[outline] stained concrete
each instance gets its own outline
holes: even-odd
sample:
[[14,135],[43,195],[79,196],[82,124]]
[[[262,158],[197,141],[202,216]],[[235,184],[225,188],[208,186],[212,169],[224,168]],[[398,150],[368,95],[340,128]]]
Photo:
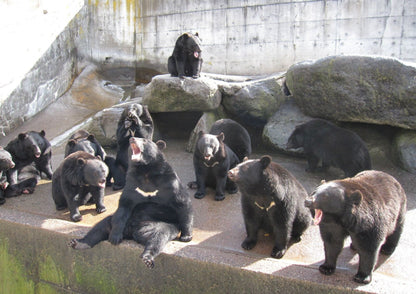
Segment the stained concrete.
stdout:
[[[386,156],[378,154],[373,160],[374,168],[388,172],[400,181],[407,193],[408,199],[408,212],[404,231],[398,247],[392,256],[387,258],[381,255],[371,285],[360,285],[353,282],[352,278],[357,269],[358,256],[349,249],[349,241],[345,242],[345,247],[339,259],[336,273],[332,277],[319,274],[318,268],[325,258],[318,227],[312,226],[305,233],[301,242],[290,247],[285,256],[279,260],[269,257],[273,246],[271,236],[262,236],[254,249],[250,251],[243,250],[240,245],[245,237],[245,231],[241,211],[239,194],[227,195],[224,201],[218,202],[214,200],[214,190],[209,190],[207,195],[203,200],[192,199],[195,212],[194,238],[190,243],[172,242],[165,248],[164,253],[156,259],[157,274],[161,280],[164,276],[173,278],[175,287],[186,281],[186,293],[211,293],[206,289],[202,291],[200,282],[192,283],[192,279],[179,276],[191,268],[204,274],[204,282],[223,283],[224,275],[229,283],[224,291],[231,294],[235,290],[241,291],[241,275],[247,275],[253,279],[244,278],[244,287],[266,293],[278,292],[276,287],[266,284],[257,285],[253,281],[265,279],[277,284],[286,285],[288,292],[300,293],[308,289],[312,292],[330,291],[339,292],[358,291],[382,293],[412,293],[416,286],[416,265],[411,261],[416,252],[415,248],[416,240],[412,230],[416,225],[416,187],[415,176],[396,167]],[[4,233],[21,224],[27,225],[24,230],[48,230],[47,237],[42,237],[44,233],[35,234],[27,246],[33,246],[33,250],[45,242],[36,238],[49,238],[57,240],[49,246],[61,246],[75,236],[83,236],[91,226],[116,210],[120,193],[107,188],[104,202],[107,208],[105,213],[97,215],[94,204],[81,207],[82,221],[78,223],[70,222],[68,211],[56,211],[51,195],[51,182],[43,179],[38,185],[34,194],[8,199],[0,209],[1,228]],[[70,94],[78,92],[74,89],[21,127],[14,130],[9,136],[0,138],[0,145],[4,146],[21,131],[45,129],[48,139],[54,142],[54,138],[60,135],[97,111],[97,106],[104,102],[94,95],[85,95],[86,101],[81,102]],[[272,155],[273,160],[285,167],[296,176],[310,193],[323,179],[332,180],[343,174],[340,170],[332,169],[326,174],[311,174],[305,172],[306,163],[304,159],[282,155],[258,148],[251,157],[256,158],[265,153]],[[192,154],[185,151],[187,138],[167,136],[166,156],[184,183],[194,180],[192,161]],[[140,246],[128,240],[116,247],[105,242],[86,252],[72,251],[66,252],[68,261],[76,263],[81,255],[83,259],[96,258],[98,252],[102,253],[109,262],[116,264],[125,259],[115,257],[119,254],[128,257],[131,248],[137,248],[137,252],[131,256],[136,260],[141,251]],[[64,145],[53,145],[53,170],[63,161]],[[157,279],[138,282],[144,288],[161,289]],[[129,272],[134,269],[119,264],[121,273]],[[155,279],[144,267],[139,269]],[[194,190],[188,190],[193,196]],[[55,249],[49,249],[54,255]],[[84,289],[85,293],[94,293]]]

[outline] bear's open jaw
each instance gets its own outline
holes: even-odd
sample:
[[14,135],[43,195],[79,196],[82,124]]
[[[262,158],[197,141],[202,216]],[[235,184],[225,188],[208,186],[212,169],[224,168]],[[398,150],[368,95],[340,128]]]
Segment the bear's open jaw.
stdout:
[[134,142],[130,144],[130,145],[132,152],[131,160],[134,161],[139,161],[141,158],[141,150]]
[[322,210],[318,209],[315,209],[314,225],[319,225],[320,221],[321,222],[323,214]]

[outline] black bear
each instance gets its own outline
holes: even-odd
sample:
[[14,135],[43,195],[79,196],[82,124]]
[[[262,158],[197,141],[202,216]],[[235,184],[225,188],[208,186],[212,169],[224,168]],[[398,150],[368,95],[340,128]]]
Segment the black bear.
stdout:
[[193,162],[196,179],[196,181],[188,184],[189,187],[197,189],[194,197],[200,199],[204,197],[206,193],[206,187],[212,187],[216,189],[215,200],[220,201],[225,199],[225,189],[229,194],[234,194],[238,190],[234,182],[230,181],[227,177],[227,172],[238,164],[245,157],[251,154],[251,139],[246,129],[236,122],[230,119],[223,119],[215,122],[211,128],[210,133],[206,134],[201,131],[198,135],[193,157]]
[[[141,256],[143,261],[149,269],[154,267],[154,260],[160,253],[168,242],[177,238],[180,232],[179,222],[179,218],[174,209],[168,205],[158,204],[151,202],[144,202],[135,206],[130,217],[128,219],[123,234],[123,239],[132,239],[141,244],[145,247]],[[75,249],[88,249],[93,247],[101,241],[108,240],[110,232],[112,228],[112,215],[97,223],[82,239],[72,239],[68,245]]]
[[349,235],[352,241],[351,248],[357,250],[359,257],[358,273],[353,277],[356,282],[363,283],[370,283],[372,279],[372,273],[378,257],[379,251],[388,255],[392,254],[398,244],[403,228],[406,211],[406,194],[400,183],[387,173],[372,170],[359,173],[355,177],[332,181],[321,184],[305,201],[305,206],[315,210],[315,224],[319,224],[320,233],[324,244],[325,254],[325,261],[319,268],[320,272],[326,275],[331,275],[335,271],[337,259],[344,245],[345,238]]
[[108,168],[101,159],[94,156],[84,151],[78,151],[71,154],[64,159],[61,164],[53,174],[52,181],[52,196],[58,211],[69,207],[71,220],[76,222],[80,221],[82,217],[79,211],[78,207],[87,203],[91,196],[92,196],[96,205],[96,210],[99,214],[107,210],[103,204],[104,198],[104,191],[108,172]]
[[39,172],[45,173],[48,179],[52,179],[52,174],[51,157],[52,155],[50,142],[46,139],[44,130],[40,132],[31,131],[26,133],[20,133],[17,138],[13,139],[5,148],[12,156],[16,166],[8,171],[8,179],[10,186],[18,183],[18,173],[20,169],[34,162]]
[[117,152],[115,161],[108,160],[107,163],[114,179],[113,189],[118,190],[124,188],[126,177],[126,172],[128,168],[129,157],[128,159],[129,139],[133,137],[143,138],[152,140],[154,128],[153,120],[146,105],[134,103],[127,106],[124,110],[118,122],[117,131]]
[[182,78],[185,76],[195,78],[199,78],[203,60],[201,56],[201,44],[198,33],[194,34],[188,33],[184,33],[177,39],[172,55],[168,59],[168,71],[173,77],[177,77]]
[[291,241],[294,243],[301,241],[301,236],[311,223],[312,219],[311,211],[304,206],[305,199],[308,195],[304,188],[291,173],[281,166],[271,160],[270,156],[265,155],[258,159],[244,161],[228,172],[228,176],[231,180],[236,182],[241,194],[242,211],[246,229],[247,236],[241,245],[244,249],[249,250],[253,248],[257,243],[259,230],[262,229],[267,232],[272,233],[274,237],[274,245],[271,256],[275,258],[282,258],[286,252]]
[[6,171],[10,169],[14,168],[15,164],[12,159],[12,158],[11,154],[2,147],[0,147],[0,205],[4,204],[5,202],[5,191],[9,185],[7,178]]
[[330,122],[322,119],[313,119],[313,120],[297,126],[289,138],[287,144],[287,149],[303,147],[308,163],[307,171],[313,172],[317,170],[319,161],[322,161],[322,170],[326,170],[331,166],[337,167],[343,170],[346,177],[351,177],[361,171],[371,169],[371,159],[367,148],[364,142],[358,135],[351,131],[341,128]]
[[[163,216],[156,216],[161,212],[149,212],[150,216],[143,215],[146,217],[153,217],[163,222],[175,223],[181,234],[179,240],[185,242],[191,241],[192,237],[193,215],[190,197],[174,170],[166,160],[162,151],[166,146],[165,141],[159,141],[155,143],[148,139],[131,137],[130,140],[130,160],[126,178],[126,184],[120,197],[118,208],[111,219],[111,231],[109,235],[109,241],[113,244],[117,244],[122,241],[126,228],[126,223],[131,222],[141,221],[140,217],[131,218],[132,214],[136,207],[139,211],[141,206],[152,203],[158,206],[161,210],[169,213]],[[164,238],[170,239],[173,235],[171,228],[165,232],[162,228],[161,233]],[[150,236],[141,236],[137,236],[149,240]]]
[[41,175],[33,162],[32,164],[25,166],[19,170],[18,175],[18,180],[17,184],[12,185],[8,185],[4,195],[6,198],[15,197],[24,194],[32,194],[35,190],[36,185],[41,179]]

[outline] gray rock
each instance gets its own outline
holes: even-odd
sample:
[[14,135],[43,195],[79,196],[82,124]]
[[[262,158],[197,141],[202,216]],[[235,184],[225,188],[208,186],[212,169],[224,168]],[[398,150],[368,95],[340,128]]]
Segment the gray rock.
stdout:
[[296,105],[292,99],[288,99],[287,101],[283,103],[276,113],[272,116],[264,127],[262,135],[264,143],[269,146],[277,150],[285,152],[285,153],[298,154],[298,155],[303,154],[303,148],[293,149],[287,149],[286,146],[289,137],[294,130],[296,126],[306,122],[312,119],[311,117],[304,115]]
[[416,69],[415,65],[404,63],[396,59],[376,57],[354,56],[333,56],[309,62],[298,63],[290,67],[286,74],[286,84],[297,104],[305,114],[315,117],[325,118],[331,120],[391,125],[409,129],[416,129]]
[[412,131],[402,130],[396,135],[393,144],[393,151],[396,156],[399,165],[404,169],[412,173],[416,173],[416,132]]
[[265,78],[256,80],[234,83],[227,83],[223,82],[219,86],[223,95],[223,99],[222,103],[227,112],[232,116],[237,117],[248,124],[266,123],[269,118],[276,112],[280,105],[285,100],[285,96],[282,91],[282,87],[283,75],[276,75]]
[[152,81],[146,86],[143,96],[143,104],[148,105],[149,111],[154,113],[163,112],[188,111],[208,111],[216,109],[221,104],[221,95],[216,81],[206,77],[202,77],[197,79],[187,78],[182,79],[165,74],[153,77]]

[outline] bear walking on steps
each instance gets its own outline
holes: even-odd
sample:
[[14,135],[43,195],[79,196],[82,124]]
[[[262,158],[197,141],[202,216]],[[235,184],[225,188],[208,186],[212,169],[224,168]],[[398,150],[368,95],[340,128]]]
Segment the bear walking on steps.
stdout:
[[141,104],[134,103],[127,106],[124,110],[118,122],[116,136],[117,134],[117,152],[115,161],[111,157],[105,162],[109,165],[110,171],[114,179],[113,190],[118,190],[124,187],[126,179],[126,174],[128,167],[129,157],[128,159],[129,139],[132,137],[143,138],[152,140],[154,128],[153,120],[146,105],[142,106]]
[[366,146],[362,139],[356,134],[348,130],[341,128],[330,122],[322,119],[314,119],[306,123],[297,126],[289,138],[287,145],[288,149],[303,147],[308,163],[307,171],[313,172],[317,170],[319,161],[322,161],[322,170],[326,170],[331,166],[341,168],[344,172],[346,177],[351,177],[361,171],[371,169],[371,160]]
[[[143,232],[147,230],[146,228],[141,228],[140,219],[134,211],[143,209],[145,214],[149,213],[151,218],[155,218],[158,221],[174,223],[180,232],[180,241],[189,242],[192,238],[193,215],[190,197],[174,170],[166,160],[162,151],[166,146],[165,141],[159,141],[155,143],[148,139],[131,137],[130,140],[130,160],[126,178],[126,184],[120,197],[118,208],[111,219],[111,230],[109,234],[109,241],[113,244],[119,244],[125,235],[126,225],[131,222],[135,223],[138,222],[137,228]],[[175,232],[171,226],[151,224],[155,226],[155,234],[161,234],[161,238],[171,239]],[[152,203],[155,211],[151,212],[146,211],[145,204]],[[151,236],[144,236],[140,233],[138,237],[147,239],[151,243]],[[160,229],[160,227],[165,227],[165,229]],[[160,214],[164,216],[157,216]]]
[[334,273],[338,256],[342,250],[345,238],[349,235],[352,241],[351,248],[357,250],[359,257],[358,273],[353,277],[356,282],[363,283],[370,283],[379,252],[389,255],[393,253],[399,241],[403,229],[406,210],[406,194],[399,182],[386,173],[379,171],[364,171],[351,178],[327,182],[319,186],[305,202],[306,206],[315,210],[315,223],[319,225],[321,237],[324,243],[325,255],[325,261],[319,268],[320,272],[326,275],[330,275]]
[[215,200],[220,201],[225,199],[225,190],[232,195],[238,191],[237,187],[234,182],[230,181],[227,177],[227,172],[241,162],[239,160],[251,154],[251,139],[246,129],[236,122],[230,119],[222,119],[214,123],[209,134],[199,133],[194,153],[193,160],[194,169],[196,178],[196,182],[190,182],[188,186],[197,190],[194,197],[198,199],[205,197],[206,191],[206,187],[212,187],[216,189]]
[[[154,260],[160,253],[168,242],[177,238],[180,232],[179,219],[174,209],[166,205],[162,205],[151,202],[144,202],[139,204],[133,209],[132,213],[127,222],[123,234],[123,239],[132,239],[145,247],[141,256],[143,261],[149,269],[154,267]],[[101,241],[108,240],[109,234],[112,228],[112,215],[97,223],[82,239],[72,239],[68,245],[75,249],[89,249],[93,247]]]
[[104,205],[104,191],[108,172],[108,168],[101,159],[94,156],[84,151],[78,151],[67,156],[53,174],[52,181],[52,196],[58,211],[69,207],[71,220],[77,222],[81,220],[82,216],[79,211],[78,207],[87,203],[91,196],[96,204],[96,210],[99,214],[107,210]]
[[311,211],[304,206],[304,202],[307,196],[307,193],[304,188],[291,173],[276,163],[272,162],[271,156],[264,155],[259,159],[244,161],[228,172],[228,176],[232,181],[236,182],[241,193],[241,199],[242,209],[246,230],[247,236],[241,245],[244,249],[249,250],[253,248],[257,242],[260,228],[274,235],[274,245],[271,256],[275,258],[282,258],[286,252],[291,242],[296,243],[301,240],[301,236],[311,223],[312,219]]
[[50,142],[46,139],[44,130],[40,132],[31,131],[27,133],[20,133],[17,138],[8,143],[8,144],[5,148],[12,156],[13,160],[15,163],[15,167],[9,170],[7,174],[9,183],[11,185],[17,184],[18,180],[18,172],[24,167],[34,162],[36,167],[40,173],[45,173],[48,179],[52,179],[52,174],[51,157],[52,155]]
[[189,33],[185,33],[177,39],[172,55],[168,59],[168,72],[174,77],[184,78],[185,76],[195,78],[199,78],[203,60],[201,56],[201,52],[200,41],[198,33],[194,34]]

